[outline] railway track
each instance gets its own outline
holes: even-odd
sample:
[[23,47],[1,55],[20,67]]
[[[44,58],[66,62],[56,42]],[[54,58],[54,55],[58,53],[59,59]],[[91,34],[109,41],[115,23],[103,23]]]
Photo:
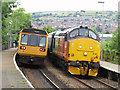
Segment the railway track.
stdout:
[[44,76],[47,81],[52,87],[52,88],[59,89],[61,88],[51,80],[41,69],[40,71],[43,76]]
[[[91,82],[92,84],[92,82],[97,83],[98,83],[104,86],[104,90],[106,88],[107,89],[114,90],[118,90],[116,87],[112,86],[111,85],[104,82],[100,80],[96,79],[92,79]],[[95,90],[99,88],[96,88],[89,83],[85,82],[85,80],[80,79],[76,77],[73,77],[73,78],[84,85],[90,89]]]
[[[34,68],[36,69],[30,68],[28,68],[20,67],[20,69],[23,73],[25,75],[35,88],[52,88],[57,89],[64,88],[68,88],[64,85],[63,84],[63,83],[59,81],[54,77],[50,77],[51,75],[52,74],[47,71],[48,70],[42,69],[37,68],[39,69]],[[56,80],[56,82],[54,81],[52,80]],[[47,75],[48,74],[50,75]]]
[[102,84],[107,87],[115,90],[118,90],[116,87],[112,86],[111,85],[106,83],[102,81],[97,79],[92,79],[95,81]]
[[81,80],[75,77],[73,77],[74,79],[84,85],[90,89],[95,90],[97,90],[91,86],[87,84]]
[[[68,88],[67,86],[58,80],[57,79],[52,73],[51,75],[51,71],[50,73],[44,65],[39,68],[31,68],[19,67],[20,69],[32,84],[35,88],[53,88],[55,89]],[[71,76],[71,78],[75,79],[76,83],[78,83],[78,82],[86,88],[93,90],[104,88],[103,89],[117,90],[118,89],[108,84],[103,82],[103,81],[96,79],[96,78],[87,80],[85,79],[80,79],[79,77]],[[97,85],[94,84],[98,83],[97,84]]]

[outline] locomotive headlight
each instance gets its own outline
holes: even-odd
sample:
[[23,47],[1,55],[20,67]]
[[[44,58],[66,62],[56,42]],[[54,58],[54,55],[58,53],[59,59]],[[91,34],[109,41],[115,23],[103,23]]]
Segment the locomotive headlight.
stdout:
[[82,47],[83,46],[79,46],[80,50]]
[[92,47],[89,48],[92,49]]
[[84,55],[87,56],[87,52],[84,52]]

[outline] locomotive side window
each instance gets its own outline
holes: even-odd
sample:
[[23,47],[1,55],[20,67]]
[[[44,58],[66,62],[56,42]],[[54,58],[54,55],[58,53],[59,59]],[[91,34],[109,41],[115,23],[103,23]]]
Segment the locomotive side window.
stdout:
[[88,29],[80,29],[80,31],[79,35],[86,36],[88,36]]
[[21,37],[21,44],[23,45],[27,45],[28,35],[26,34],[22,34]]
[[92,39],[97,39],[97,37],[95,33],[91,31],[89,31],[89,37],[94,38]]
[[39,45],[41,47],[45,47],[46,45],[46,36],[39,36],[39,42],[40,40]]
[[31,46],[37,46],[37,35],[30,35],[30,39],[29,44]]
[[70,38],[78,36],[78,29],[75,30],[70,33],[70,37],[72,37]]

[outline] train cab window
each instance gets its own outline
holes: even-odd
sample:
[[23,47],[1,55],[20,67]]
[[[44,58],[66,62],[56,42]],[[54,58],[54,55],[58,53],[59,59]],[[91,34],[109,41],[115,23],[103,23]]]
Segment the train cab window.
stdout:
[[92,39],[97,39],[97,35],[92,31],[89,31],[89,37],[94,38]]
[[39,42],[40,40],[39,45],[41,47],[46,47],[46,36],[39,36]]
[[70,33],[70,38],[78,36],[78,29],[75,30]]
[[30,35],[30,39],[29,44],[31,46],[37,46],[37,35]]
[[23,45],[27,45],[28,35],[26,34],[22,34],[21,37],[21,44]]
[[86,36],[88,36],[88,29],[80,29],[79,35]]

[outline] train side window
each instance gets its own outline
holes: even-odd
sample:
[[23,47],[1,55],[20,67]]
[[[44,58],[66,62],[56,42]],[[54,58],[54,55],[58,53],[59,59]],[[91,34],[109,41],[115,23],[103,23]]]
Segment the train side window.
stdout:
[[28,35],[26,34],[22,34],[21,37],[21,44],[23,45],[27,45],[28,37]]
[[88,36],[88,29],[80,29],[79,35],[86,36]]
[[46,36],[39,36],[39,42],[40,40],[39,45],[41,47],[46,47]]
[[92,39],[97,39],[97,37],[95,33],[91,31],[89,31],[89,37],[94,38]]
[[73,31],[70,33],[70,38],[78,36],[78,29]]
[[37,39],[38,41],[37,35],[30,35],[30,39],[29,44],[31,46],[37,46]]

